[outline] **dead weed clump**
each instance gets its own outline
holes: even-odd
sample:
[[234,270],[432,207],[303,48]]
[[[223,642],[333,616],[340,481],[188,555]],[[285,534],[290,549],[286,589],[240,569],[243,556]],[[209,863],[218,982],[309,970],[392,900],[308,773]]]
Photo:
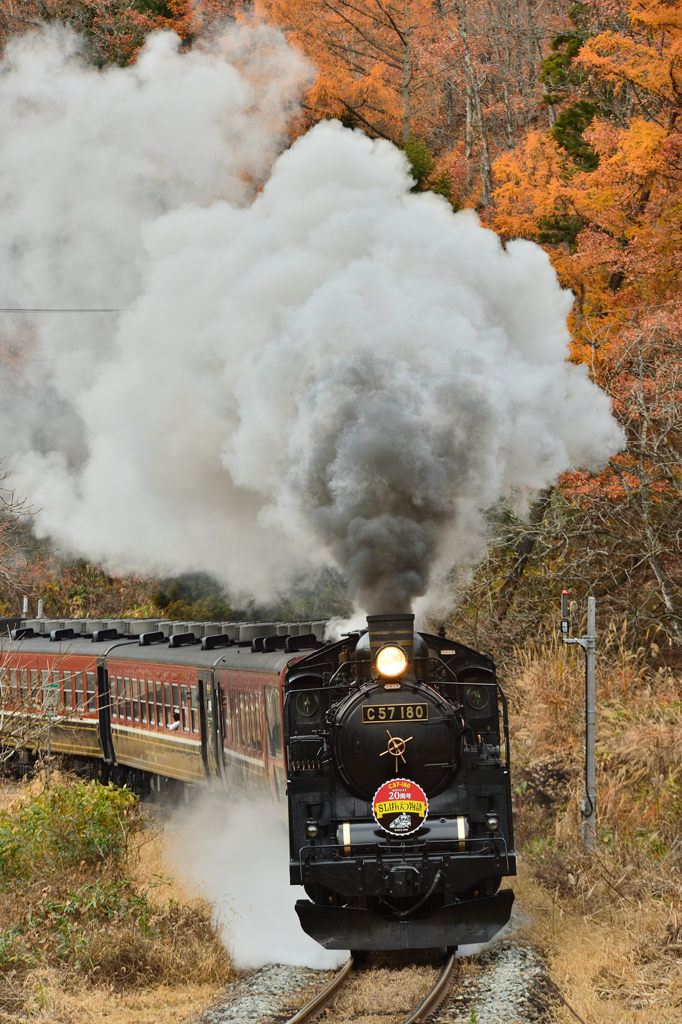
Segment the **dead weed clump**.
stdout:
[[100,879],[85,882],[82,876],[45,885],[37,884],[20,892],[4,893],[0,899],[0,917],[4,926],[0,939],[0,965],[15,976],[27,971],[46,968],[60,968],[63,976],[120,989],[156,984],[203,984],[224,980],[230,973],[229,959],[215,931],[209,906],[199,900],[183,905],[172,899],[159,903],[151,902],[147,892],[139,890],[127,879]]
[[[650,846],[653,852],[671,848],[677,842],[682,804],[682,685],[669,672],[647,672],[642,653],[632,656],[612,646],[601,652],[597,664],[597,789],[600,837],[607,844],[634,839]],[[518,673],[508,688],[510,694],[516,812],[523,831],[525,815],[531,815],[532,834],[544,840],[557,830],[559,818],[571,834],[580,817],[580,802],[583,797],[584,701],[584,665],[582,656],[553,642],[518,653]]]
[[229,957],[219,940],[212,922],[211,908],[200,900],[183,906],[171,899],[151,912],[140,928],[134,920],[119,930],[119,940],[112,945],[108,929],[100,930],[90,943],[90,954],[93,965],[89,978],[96,983],[104,976],[113,987],[126,989],[154,984],[188,984],[199,985],[223,982],[231,976]]

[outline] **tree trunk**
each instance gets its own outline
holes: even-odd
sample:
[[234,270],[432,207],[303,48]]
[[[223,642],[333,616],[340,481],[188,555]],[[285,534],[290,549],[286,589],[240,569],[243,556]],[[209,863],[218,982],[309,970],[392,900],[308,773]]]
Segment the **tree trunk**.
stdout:
[[514,559],[512,566],[499,592],[493,614],[494,619],[500,624],[506,617],[537,539],[539,527],[550,504],[554,487],[549,487],[539,493],[531,509],[529,517],[529,528],[521,537],[518,542]]
[[507,122],[507,132],[508,144],[510,149],[514,149],[513,119],[509,96],[509,93],[506,81],[503,84],[503,91]]
[[483,204],[487,206],[492,202],[492,170],[486,129],[484,121],[479,88],[468,43],[466,0],[456,0],[454,5],[458,15],[458,32],[464,47],[464,63],[467,82],[467,94],[472,97],[480,132],[481,140],[481,172]]
[[444,88],[447,130],[448,132],[448,138],[452,136],[455,126],[455,106],[452,82],[449,81],[445,83]]
[[406,143],[409,141],[411,132],[411,112],[410,105],[411,99],[410,90],[412,75],[411,71],[410,48],[410,29],[406,27],[403,31],[403,61],[402,90],[403,112],[402,134],[403,142]]
[[513,118],[505,72],[503,69],[503,61],[502,50],[500,44],[498,27],[493,21],[493,37],[498,64],[502,81],[503,96],[506,114],[508,147],[514,149]]
[[470,184],[471,176],[470,166],[473,152],[473,106],[471,94],[471,89],[467,80],[466,89],[466,120],[465,143],[465,152],[467,167],[467,184]]
[[531,120],[531,107],[529,103],[523,69],[521,64],[522,40],[523,33],[518,19],[518,3],[516,6],[510,5],[508,11],[511,16],[513,30],[512,34],[510,64],[513,59],[513,67],[518,89],[523,104],[525,127],[529,127]]
[[[682,648],[682,620],[677,605],[674,585],[664,568],[659,556],[660,547],[651,521],[649,497],[649,475],[647,461],[645,454],[649,433],[648,425],[645,419],[642,423],[640,441],[640,484],[638,497],[641,517],[645,533],[647,558],[657,580],[663,602],[669,617],[670,625],[678,643]],[[642,384],[643,368],[640,364],[640,380],[639,385],[640,401],[643,405]]]

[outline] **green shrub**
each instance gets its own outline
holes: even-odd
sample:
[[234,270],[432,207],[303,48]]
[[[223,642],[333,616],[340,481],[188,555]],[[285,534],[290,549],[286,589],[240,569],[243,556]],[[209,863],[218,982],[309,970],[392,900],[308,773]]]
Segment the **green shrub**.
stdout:
[[68,782],[54,787],[17,806],[0,813],[0,883],[4,886],[20,880],[32,880],[57,871],[67,871],[82,867],[92,867],[103,862],[115,865],[126,854],[131,834],[140,827],[136,812],[137,799],[131,792],[112,786],[104,787],[96,783]]
[[25,970],[37,966],[37,960],[30,949],[28,949],[19,928],[15,927],[0,931],[0,973],[5,974],[9,971]]

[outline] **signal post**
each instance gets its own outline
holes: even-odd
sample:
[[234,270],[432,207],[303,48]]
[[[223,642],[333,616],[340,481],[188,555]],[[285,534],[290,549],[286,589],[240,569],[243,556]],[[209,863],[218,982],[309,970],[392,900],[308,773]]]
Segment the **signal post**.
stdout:
[[585,791],[582,806],[581,837],[584,845],[589,849],[594,851],[596,835],[596,793],[595,746],[596,687],[595,680],[596,648],[596,602],[594,597],[588,597],[587,618],[587,633],[581,638],[569,638],[568,592],[563,590],[561,600],[562,622],[562,637],[564,643],[581,645],[585,653]]

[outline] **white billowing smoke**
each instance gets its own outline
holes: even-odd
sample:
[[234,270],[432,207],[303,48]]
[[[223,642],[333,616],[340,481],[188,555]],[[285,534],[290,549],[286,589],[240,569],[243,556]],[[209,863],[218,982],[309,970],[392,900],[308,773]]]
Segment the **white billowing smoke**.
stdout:
[[288,878],[289,848],[287,825],[272,814],[272,806],[260,805],[256,799],[248,806],[236,801],[228,803],[204,795],[191,810],[176,814],[169,829],[168,848],[173,867],[180,872],[184,885],[193,885],[217,910],[217,918],[226,945],[230,950],[235,966],[241,969],[257,968],[267,963],[303,964],[315,968],[327,969],[339,966],[349,955],[343,951],[328,951],[303,932],[294,909],[294,900],[307,898],[302,887],[290,887]]
[[[68,62],[57,44],[29,43],[0,86],[0,105],[8,107],[7,95],[30,96],[28,122],[5,110],[2,146],[13,156],[1,166],[2,212],[18,236],[22,216],[31,228],[21,266],[22,301],[130,305],[109,337],[81,321],[51,321],[34,343],[42,359],[97,355],[85,370],[65,361],[41,365],[39,380],[57,396],[71,429],[14,447],[13,483],[41,508],[39,529],[88,556],[141,568],[208,569],[236,588],[264,598],[296,569],[332,560],[347,574],[356,603],[370,612],[407,610],[441,567],[482,553],[482,512],[512,487],[542,488],[571,466],[597,467],[623,443],[605,396],[589,381],[586,368],[567,363],[569,294],[562,291],[546,254],[531,242],[513,241],[507,248],[468,211],[454,214],[443,198],[413,193],[406,158],[394,147],[332,122],[320,123],[279,156],[255,199],[244,183],[267,170],[304,67],[276,36],[262,27],[241,30],[239,45],[223,41],[222,52],[177,55],[168,36],[155,37],[135,67],[99,75]],[[24,201],[12,204],[10,181],[22,182],[22,155],[31,169],[42,146],[46,162],[36,183],[18,186]],[[246,61],[248,31],[267,34]],[[276,68],[275,81],[253,69],[266,59]],[[69,203],[59,200],[62,181],[73,181]],[[120,127],[118,146],[99,123]],[[238,50],[238,68],[231,68],[231,45]],[[3,266],[14,258],[4,240]],[[136,125],[132,142],[125,133],[129,119]],[[30,217],[32,193],[41,213]],[[40,134],[49,118],[53,135]],[[80,436],[79,451],[66,442]]]
[[[208,204],[220,199],[245,204],[281,149],[291,113],[309,70],[273,28],[260,24],[231,29],[204,49],[180,55],[175,33],[152,35],[134,66],[99,72],[83,62],[79,37],[58,27],[9,41],[0,68],[0,307],[126,308],[140,295],[145,264],[142,228],[186,203]],[[61,453],[70,465],[83,463],[90,446],[79,405],[107,358],[117,357],[116,315],[47,313],[37,316],[0,313],[0,456],[31,451]],[[45,528],[49,528],[50,511],[46,509]]]

